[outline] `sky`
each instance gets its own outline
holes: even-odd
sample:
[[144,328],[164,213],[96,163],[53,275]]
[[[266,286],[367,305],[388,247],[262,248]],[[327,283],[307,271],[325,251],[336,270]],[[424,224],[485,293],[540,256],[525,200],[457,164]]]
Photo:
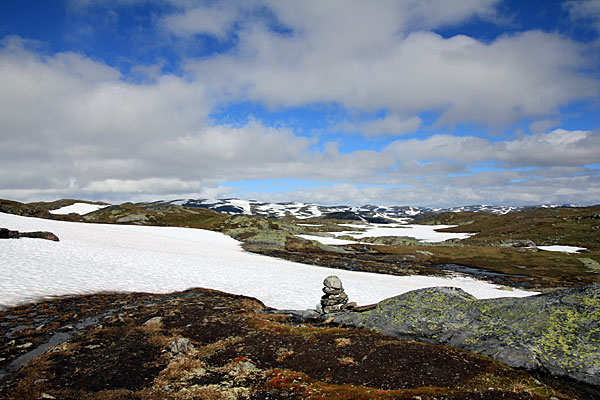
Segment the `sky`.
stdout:
[[264,201],[299,201],[330,205],[404,205],[441,207],[467,205],[600,204],[600,0],[553,1],[549,0],[317,0],[2,0],[0,10],[0,198],[29,202],[70,198],[112,202],[234,197]]

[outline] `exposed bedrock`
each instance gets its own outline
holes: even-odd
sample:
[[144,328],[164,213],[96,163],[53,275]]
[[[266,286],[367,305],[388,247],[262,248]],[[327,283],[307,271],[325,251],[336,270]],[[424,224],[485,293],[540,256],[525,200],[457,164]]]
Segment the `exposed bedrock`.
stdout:
[[15,231],[4,228],[0,228],[0,239],[17,239],[26,237],[29,238],[36,238],[54,241],[59,241],[59,239],[56,235],[51,232],[44,231],[24,232]]
[[[332,323],[365,328],[397,337],[453,346],[489,356],[514,367],[542,370],[558,376],[566,376],[595,385],[600,385],[600,284],[587,287],[563,290],[524,298],[504,298],[479,300],[460,289],[447,287],[430,288],[413,291],[382,301],[372,310],[360,313],[354,312],[341,312],[321,317],[332,319]],[[306,312],[298,312],[297,317],[305,316]]]

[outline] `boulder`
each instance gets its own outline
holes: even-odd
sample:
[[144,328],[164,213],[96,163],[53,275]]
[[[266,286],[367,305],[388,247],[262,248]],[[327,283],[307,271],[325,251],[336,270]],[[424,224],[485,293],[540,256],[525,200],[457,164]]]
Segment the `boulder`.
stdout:
[[366,328],[397,337],[453,346],[489,356],[513,367],[544,370],[558,376],[565,376],[596,385],[600,385],[600,284],[587,287],[569,289],[523,298],[504,298],[479,300],[460,289],[447,287],[430,288],[413,291],[380,302],[374,309],[360,313],[354,312],[341,312],[331,315],[333,322],[342,325]]

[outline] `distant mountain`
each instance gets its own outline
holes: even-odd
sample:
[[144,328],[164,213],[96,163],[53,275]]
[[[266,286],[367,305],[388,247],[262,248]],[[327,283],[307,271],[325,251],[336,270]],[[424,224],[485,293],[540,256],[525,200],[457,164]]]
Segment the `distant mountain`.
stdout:
[[[294,202],[268,203],[251,200],[243,200],[234,198],[226,199],[182,199],[170,201],[163,201],[157,202],[190,207],[196,207],[208,209],[227,214],[237,214],[256,215],[273,218],[292,217],[302,219],[315,218],[329,216],[333,218],[378,223],[392,222],[402,219],[411,218],[424,213],[459,212],[488,212],[498,214],[504,214],[523,209],[527,207],[475,205],[447,208],[437,208],[406,206],[379,206],[375,205],[353,206],[326,206],[308,203]],[[542,206],[546,207],[558,207],[556,206]]]

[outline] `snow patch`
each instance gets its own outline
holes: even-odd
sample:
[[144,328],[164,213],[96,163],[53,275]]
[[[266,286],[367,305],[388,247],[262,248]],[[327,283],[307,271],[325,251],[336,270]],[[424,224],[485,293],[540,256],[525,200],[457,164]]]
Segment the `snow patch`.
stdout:
[[401,237],[403,236],[410,237],[423,242],[440,242],[451,239],[465,239],[474,234],[470,233],[461,233],[439,232],[436,230],[453,227],[456,225],[410,225],[406,224],[398,225],[381,225],[383,224],[368,225],[338,224],[341,226],[351,227],[357,229],[366,229],[361,232],[354,231],[330,232],[336,236],[351,236],[357,239],[372,237],[382,237],[386,236],[393,237]]
[[250,215],[252,214],[251,210],[250,201],[247,200],[233,199],[224,200],[229,204],[244,209],[243,214]]
[[138,291],[163,293],[195,287],[208,288],[255,297],[272,307],[299,309],[315,307],[322,295],[321,288],[323,279],[329,275],[339,275],[351,300],[363,304],[370,304],[412,290],[426,287],[447,286],[459,287],[478,298],[511,297],[525,297],[536,293],[519,290],[507,291],[496,285],[466,277],[446,278],[415,276],[394,276],[326,268],[296,263],[245,252],[238,241],[220,233],[190,228],[78,223],[40,219],[0,213],[0,226],[19,231],[51,231],[60,238],[60,242],[32,239],[0,240],[0,308],[52,296],[110,291]]
[[101,205],[85,203],[74,203],[74,204],[57,209],[48,211],[52,214],[61,215],[72,214],[77,214],[82,215],[90,213],[109,206],[107,205]]
[[355,244],[359,243],[359,242],[329,237],[325,237],[313,235],[302,234],[299,234],[294,236],[300,237],[307,240],[312,240],[317,241],[323,244],[330,245],[338,245]]
[[309,209],[313,216],[317,217],[322,216],[322,212],[319,210],[318,206],[314,205],[309,208]]
[[548,251],[562,252],[571,253],[578,253],[576,252],[587,250],[586,248],[571,246],[552,245],[550,246],[537,246],[538,249]]

